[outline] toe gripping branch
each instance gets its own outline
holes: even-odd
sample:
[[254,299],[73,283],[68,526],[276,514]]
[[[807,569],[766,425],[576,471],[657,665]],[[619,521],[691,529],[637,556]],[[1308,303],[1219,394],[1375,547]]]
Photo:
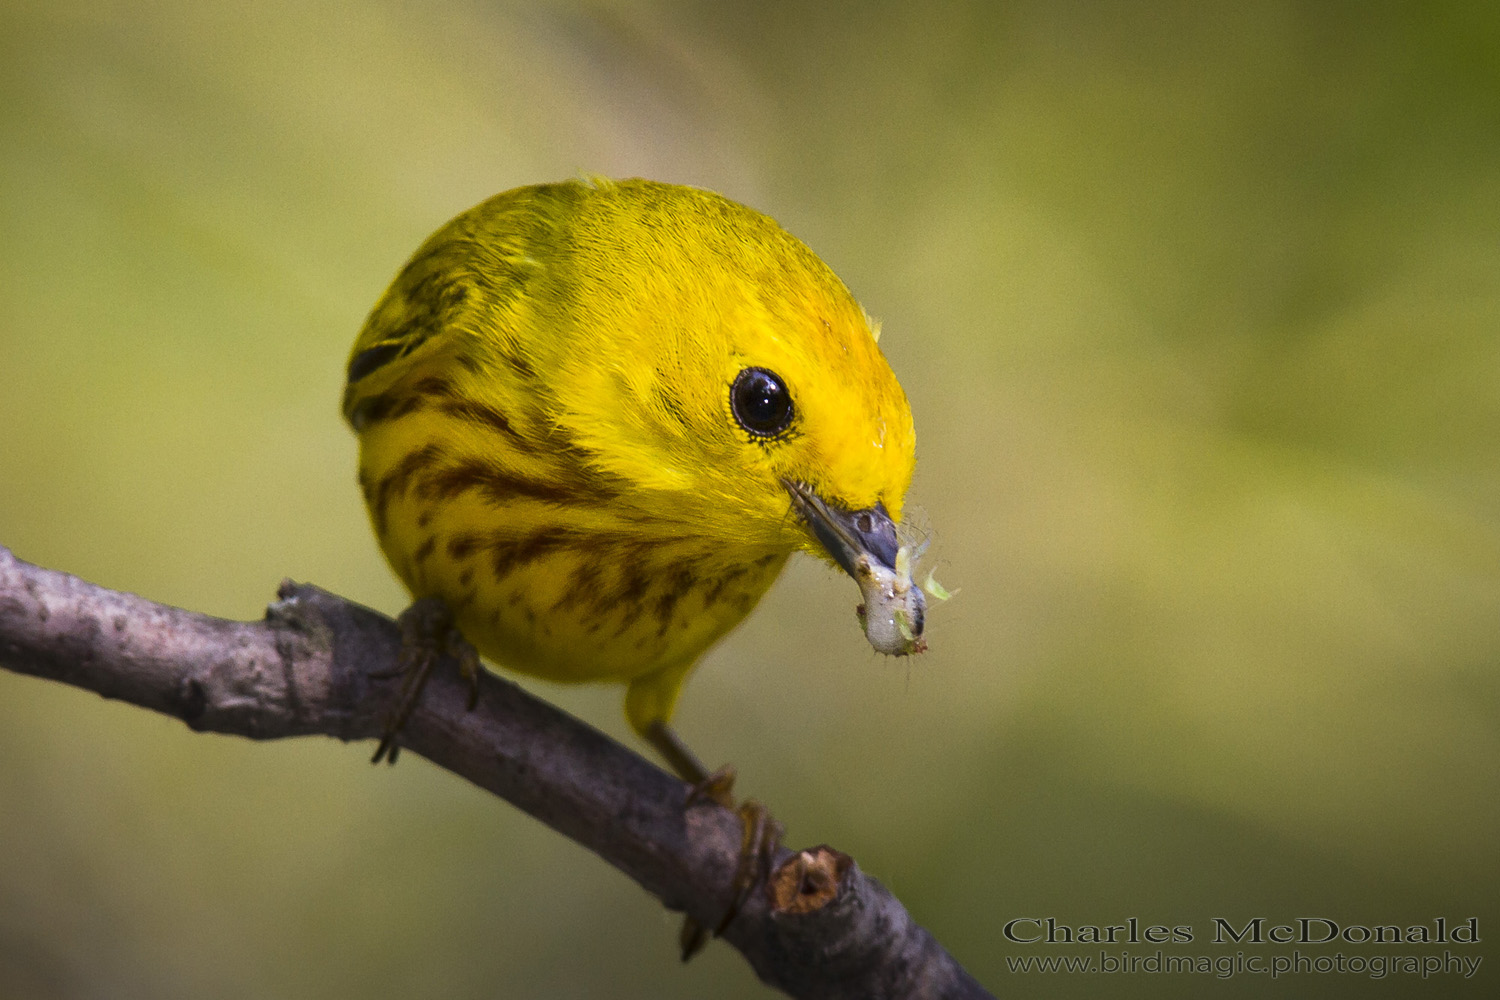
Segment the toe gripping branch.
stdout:
[[477,652],[456,627],[451,611],[441,599],[433,597],[416,601],[398,616],[397,623],[401,632],[401,652],[395,668],[391,671],[371,674],[378,678],[401,677],[401,685],[397,700],[387,718],[382,738],[370,762],[378,764],[382,759],[393,765],[399,756],[398,735],[417,705],[423,688],[436,666],[446,654],[458,661],[461,673],[469,683],[468,709],[472,710],[477,703],[479,691],[479,658]]
[[[758,884],[764,884],[769,877],[771,864],[780,845],[783,828],[760,802],[749,799],[737,805],[731,795],[736,773],[731,765],[710,772],[672,729],[662,722],[655,722],[646,734],[649,741],[680,776],[691,785],[684,803],[686,809],[700,803],[714,803],[736,812],[742,823],[742,841],[729,906],[711,934],[716,937],[724,933]],[[691,915],[685,915],[680,937],[681,956],[684,963],[705,946],[710,930]]]

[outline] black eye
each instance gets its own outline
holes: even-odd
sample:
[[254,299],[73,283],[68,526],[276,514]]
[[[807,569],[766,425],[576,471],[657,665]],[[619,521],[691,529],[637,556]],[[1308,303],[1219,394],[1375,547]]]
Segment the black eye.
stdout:
[[792,401],[788,390],[776,374],[762,368],[747,368],[740,372],[733,383],[730,393],[731,405],[735,418],[744,429],[757,436],[773,436],[782,432],[790,425],[793,415]]

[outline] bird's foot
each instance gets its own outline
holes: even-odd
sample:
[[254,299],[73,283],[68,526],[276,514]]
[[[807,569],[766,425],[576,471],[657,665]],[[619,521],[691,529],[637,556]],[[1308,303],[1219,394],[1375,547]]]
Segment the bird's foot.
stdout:
[[456,627],[450,610],[440,598],[430,597],[416,601],[398,616],[397,623],[401,632],[401,652],[394,670],[373,674],[377,677],[401,677],[402,681],[397,700],[387,719],[382,738],[372,758],[372,763],[378,763],[383,759],[392,764],[396,762],[400,748],[396,738],[414,710],[427,680],[442,657],[447,654],[457,660],[462,674],[469,683],[468,709],[473,710],[478,698],[479,660],[477,652]]
[[[784,830],[764,805],[749,799],[736,805],[732,793],[736,772],[728,765],[710,773],[672,730],[663,723],[655,723],[647,734],[649,740],[680,775],[692,784],[684,802],[685,809],[701,803],[712,803],[733,810],[739,815],[742,826],[742,842],[729,906],[712,932],[712,936],[721,936],[738,914],[756,885],[767,879]],[[686,962],[704,946],[710,935],[710,930],[691,915],[685,915],[680,939],[682,961]]]
[[[734,808],[742,822],[742,841],[735,878],[732,884],[733,897],[723,916],[712,931],[712,936],[717,937],[723,934],[748,900],[755,886],[767,880],[784,830],[765,806],[754,800],[748,799]],[[680,937],[682,961],[686,962],[705,945],[710,935],[708,929],[691,915],[685,915]]]

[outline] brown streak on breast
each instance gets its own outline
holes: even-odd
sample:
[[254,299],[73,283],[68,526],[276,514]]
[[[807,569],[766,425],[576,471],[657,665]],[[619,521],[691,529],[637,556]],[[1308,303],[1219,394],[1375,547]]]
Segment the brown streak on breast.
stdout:
[[497,506],[517,498],[531,499],[560,505],[601,503],[613,499],[614,493],[603,487],[581,488],[576,484],[540,482],[515,475],[491,461],[480,459],[466,459],[431,474],[424,479],[422,490],[423,498],[447,500],[469,491],[478,491],[487,502]]
[[582,605],[598,613],[600,611],[601,571],[597,563],[587,558],[581,558],[570,577],[567,587],[551,607],[550,612],[558,612]]
[[493,407],[472,399],[452,398],[440,403],[440,410],[444,414],[469,423],[499,432],[523,451],[532,451],[532,443],[516,431],[504,414]]
[[569,536],[567,530],[556,528],[546,528],[527,536],[516,537],[504,532],[496,532],[485,543],[490,555],[492,572],[497,581],[502,580],[513,571],[539,559],[565,545]]
[[383,535],[386,530],[388,505],[393,497],[405,493],[412,479],[425,469],[438,462],[444,453],[440,445],[431,442],[408,453],[383,477],[376,486],[372,512],[378,534]]
[[673,563],[662,571],[662,575],[665,579],[665,589],[657,596],[653,610],[658,622],[658,638],[665,637],[671,623],[674,612],[679,601],[689,593],[698,583],[698,578],[695,572],[696,560],[684,559]]
[[736,566],[727,570],[710,584],[704,595],[705,609],[718,602],[723,596],[726,589],[734,582],[747,575],[748,569],[743,566]]
[[480,547],[481,538],[477,533],[466,532],[452,536],[447,545],[447,552],[450,558],[456,561],[465,559]]

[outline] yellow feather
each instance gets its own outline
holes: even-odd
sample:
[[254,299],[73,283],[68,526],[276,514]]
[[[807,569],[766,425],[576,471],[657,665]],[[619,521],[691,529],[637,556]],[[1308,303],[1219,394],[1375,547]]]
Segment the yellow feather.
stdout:
[[[360,476],[380,545],[414,597],[441,596],[477,650],[501,666],[557,680],[612,680],[631,683],[626,712],[638,730],[670,717],[681,683],[705,649],[745,617],[797,548],[827,557],[822,544],[792,511],[785,482],[803,483],[838,510],[859,511],[880,504],[898,520],[914,464],[914,430],[906,397],[876,345],[876,329],[842,283],[810,250],[767,217],[708,191],[644,181],[589,179],[504,192],[455,218],[422,245],[372,311],[352,351],[343,411],[361,437]],[[773,372],[791,395],[791,425],[775,435],[752,434],[737,419],[730,387],[751,368]]]

